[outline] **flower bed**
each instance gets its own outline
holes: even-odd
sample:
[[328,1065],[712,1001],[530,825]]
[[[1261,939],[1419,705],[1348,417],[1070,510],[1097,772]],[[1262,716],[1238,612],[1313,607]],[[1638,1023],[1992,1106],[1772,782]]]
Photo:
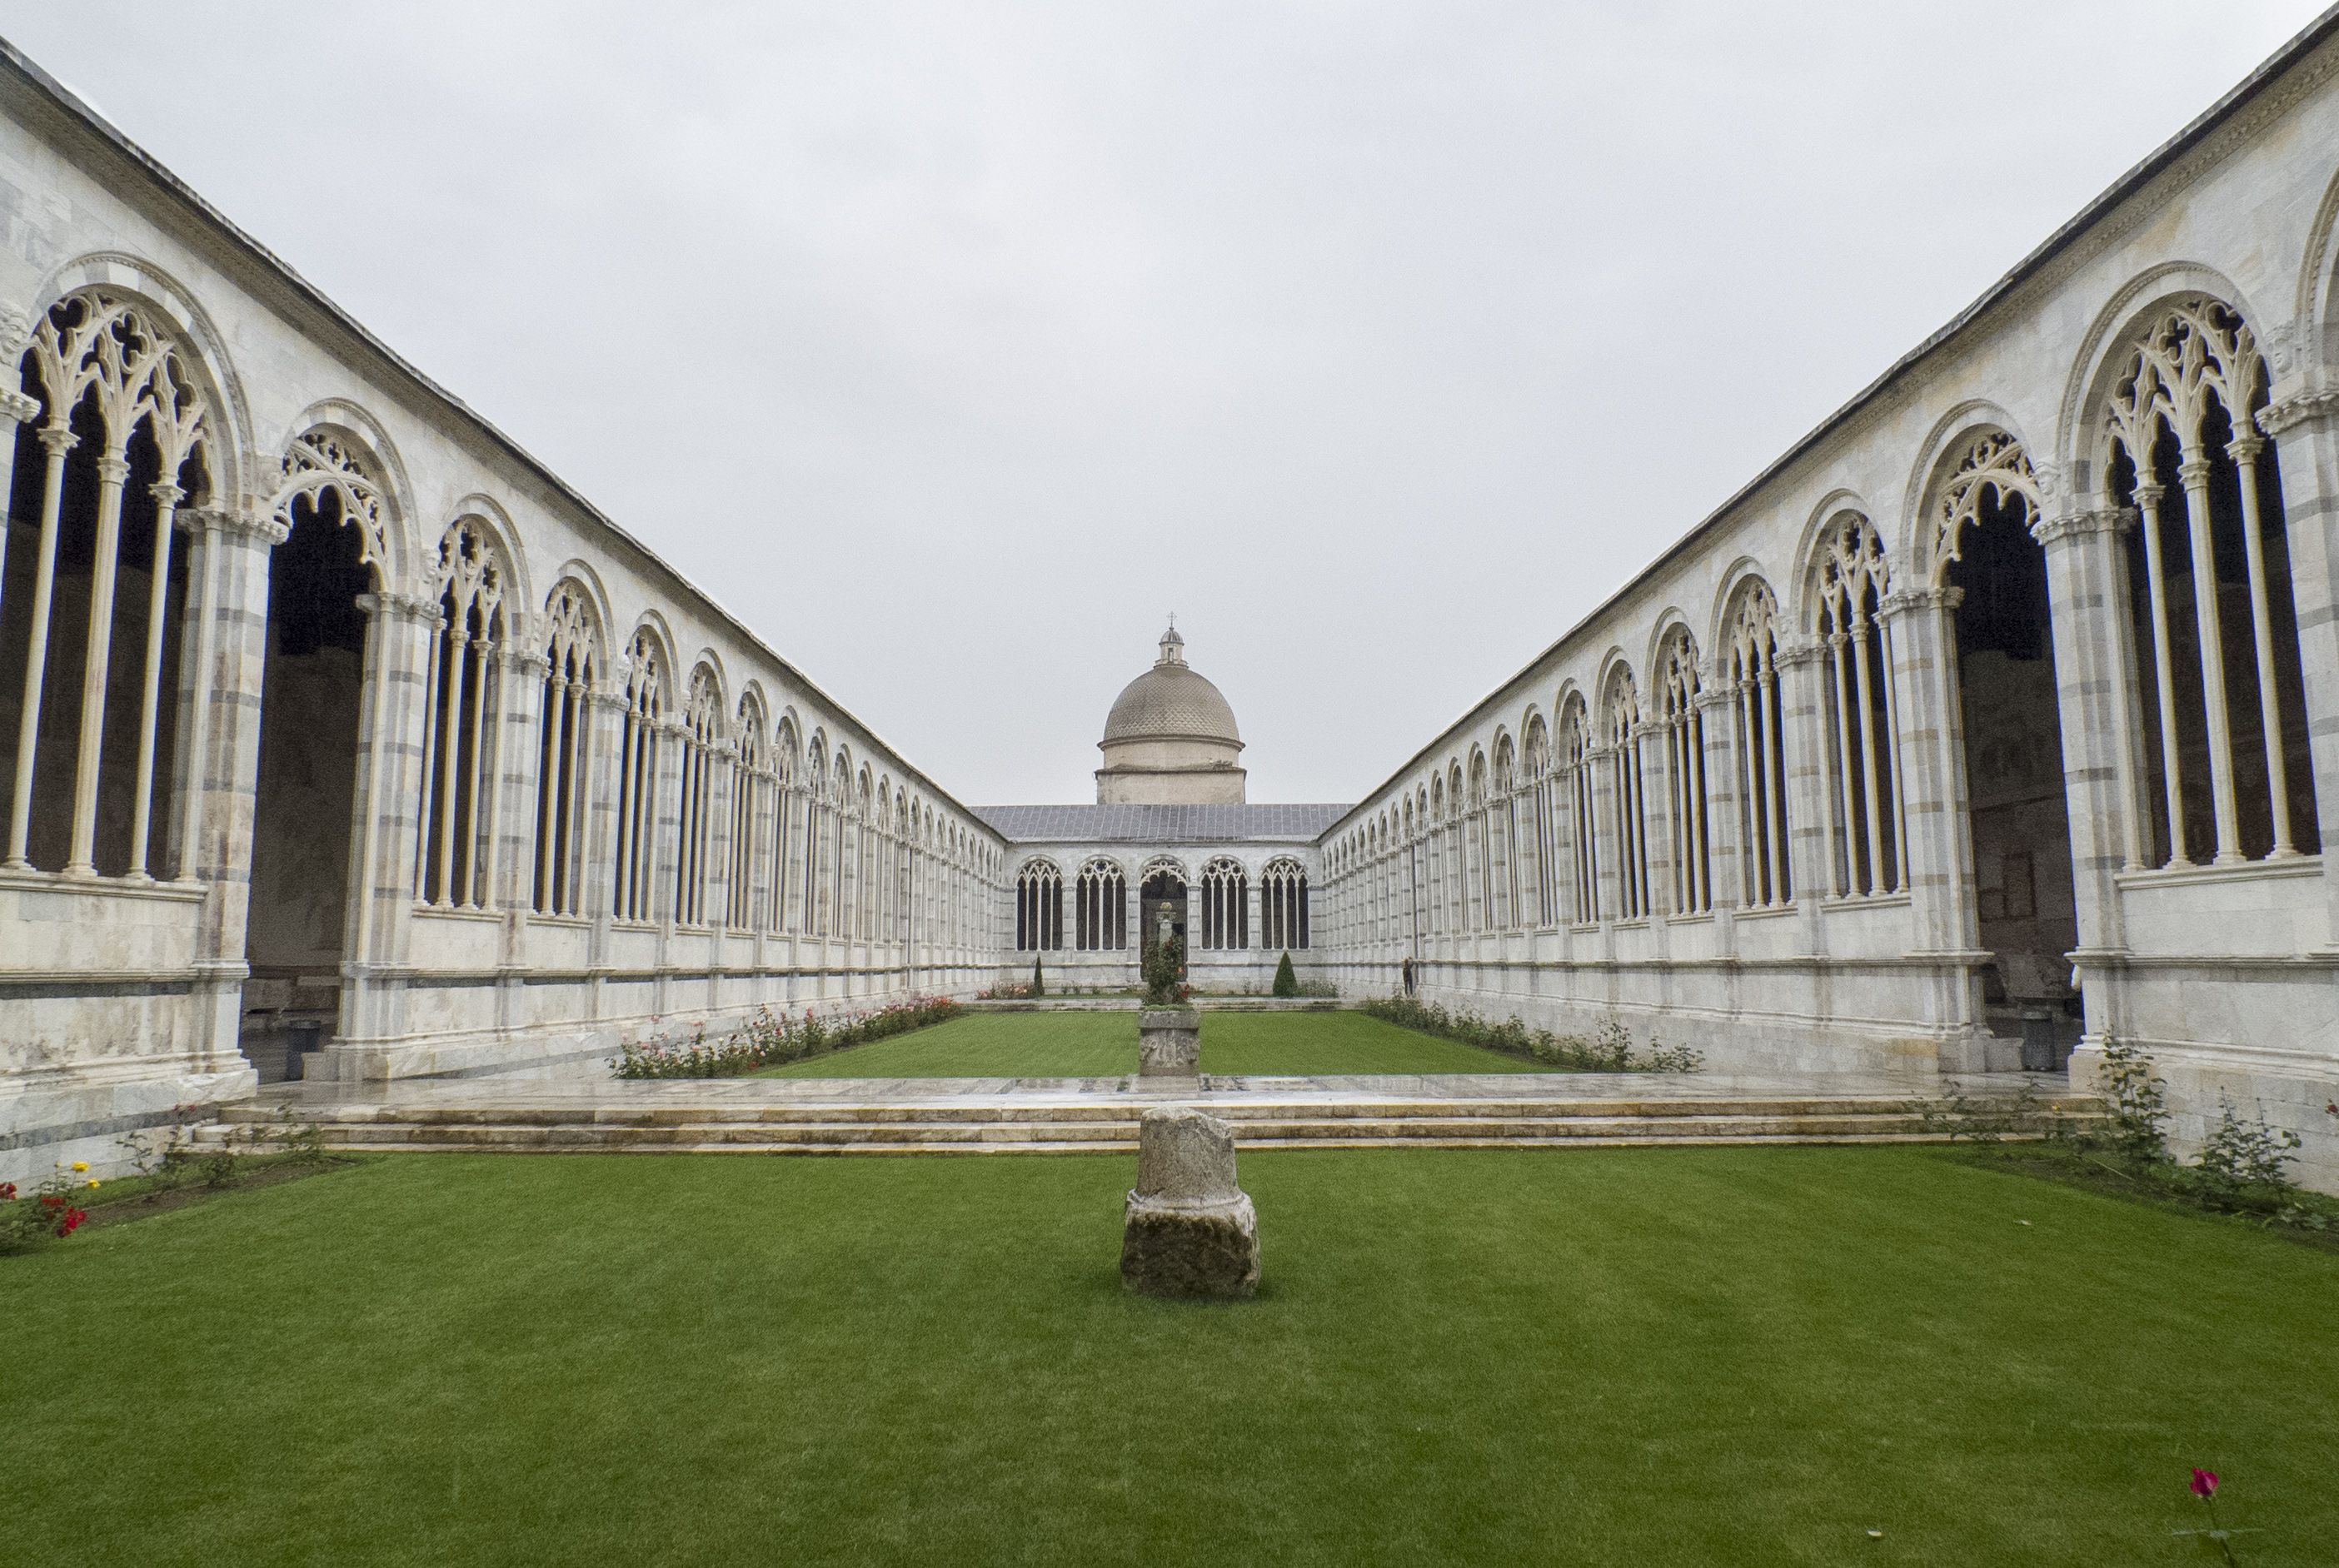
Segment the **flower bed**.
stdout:
[[1618,1019],[1606,1019],[1593,1037],[1557,1034],[1548,1030],[1529,1030],[1517,1015],[1495,1023],[1468,1010],[1451,1010],[1401,996],[1366,1001],[1358,1010],[1393,1024],[1559,1068],[1582,1070],[1623,1072],[1695,1072],[1702,1067],[1702,1053],[1688,1046],[1668,1047],[1652,1040],[1645,1050],[1635,1046],[1629,1031]]
[[0,1182],[0,1254],[29,1251],[71,1236],[87,1218],[85,1211],[74,1201],[76,1195],[97,1188],[101,1182],[85,1175],[89,1169],[85,1161],[74,1161],[69,1171],[62,1168],[35,1192],[21,1196],[15,1183]]
[[956,1001],[936,998],[893,1004],[870,1013],[841,1019],[819,1019],[808,1009],[801,1019],[790,1019],[764,1008],[734,1033],[709,1044],[702,1026],[686,1043],[654,1040],[625,1043],[612,1071],[620,1080],[702,1079],[736,1076],[947,1021],[963,1011]]

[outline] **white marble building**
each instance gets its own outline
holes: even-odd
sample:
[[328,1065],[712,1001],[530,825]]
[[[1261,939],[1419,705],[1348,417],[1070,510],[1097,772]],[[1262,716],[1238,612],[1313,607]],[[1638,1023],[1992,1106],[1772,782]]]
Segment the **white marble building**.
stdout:
[[22,377],[0,399],[0,1178],[46,1172],[54,1157],[112,1157],[118,1134],[291,1071],[352,1078],[457,1072],[605,1051],[615,1040],[773,1004],[836,1008],[920,993],[968,993],[995,977],[1009,905],[1000,836],[770,647],[497,430],[404,362],[20,55],[0,47],[0,336]]
[[1172,624],[1160,639],[1158,661],[1123,688],[1106,716],[1095,805],[1013,805],[980,808],[978,814],[1010,844],[1012,910],[1009,931],[1021,980],[1036,965],[1053,988],[1119,991],[1140,984],[1140,949],[1168,931],[1183,942],[1189,984],[1204,994],[1265,994],[1286,952],[1298,966],[1309,962],[1313,934],[1310,887],[1319,870],[1319,835],[1349,809],[1340,804],[1248,804],[1239,725],[1219,687],[1186,663],[1182,638]]
[[2224,1094],[2304,1136],[2306,1175],[2339,1189],[2339,858],[2324,855],[2319,823],[2339,805],[2339,17],[2329,13],[1715,511],[1526,668],[1419,749],[1327,833],[1317,954],[1352,992],[1387,990],[1410,955],[1430,996],[1577,1029],[1610,1012],[1732,1063],[1889,1069],[1920,1082],[1937,1070],[2070,1059],[2082,1082],[2108,1038],[2150,1050],[2193,1136]]
[[1350,808],[1248,804],[1234,716],[1172,639],[1115,707],[1091,806],[967,808],[540,464],[395,355],[20,55],[0,46],[0,337],[21,368],[0,423],[0,1178],[291,1070],[356,1079],[483,1070],[604,1050],[614,1038],[777,1004],[836,1008],[1021,979],[1036,952],[1066,984],[1130,984],[1139,930],[1179,909],[1204,989],[1255,989],[1282,951],[1352,996],[1394,990],[1410,959],[1425,995],[1574,1029],[1613,1014],[1730,1064],[1936,1073],[2068,1060],[2083,1081],[2108,1040],[2151,1050],[2193,1135],[2224,1095],[2303,1134],[2308,1178],[2338,1190],[2339,865],[2320,837],[2339,790],[2339,16],[2327,15]]

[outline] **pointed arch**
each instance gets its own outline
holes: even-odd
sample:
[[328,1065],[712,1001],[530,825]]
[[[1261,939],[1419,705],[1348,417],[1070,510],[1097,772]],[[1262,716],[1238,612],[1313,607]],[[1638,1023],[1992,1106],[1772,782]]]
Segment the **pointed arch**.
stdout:
[[1611,662],[1604,684],[1600,740],[1605,754],[1610,801],[1607,823],[1614,846],[1617,918],[1626,920],[1644,919],[1650,912],[1649,854],[1647,843],[1646,780],[1642,744],[1644,732],[1639,688],[1629,666],[1620,656]]
[[1095,856],[1084,864],[1079,875],[1076,905],[1076,945],[1082,951],[1119,951],[1127,947],[1127,877],[1120,863],[1108,856]]
[[510,573],[504,547],[484,518],[470,513],[456,518],[442,534],[428,582],[438,615],[425,665],[421,790],[414,887],[417,901],[438,909],[485,909],[494,902],[492,880],[498,826],[495,820],[495,783],[502,774],[502,720],[512,701],[507,684]]
[[1882,609],[1893,586],[1881,538],[1867,514],[1846,510],[1833,517],[1820,538],[1811,595],[1821,655],[1821,694],[1830,743],[1825,748],[1831,778],[1831,802],[1835,891],[1839,897],[1880,896],[1905,892],[1906,851],[1891,631]]
[[1063,946],[1063,877],[1057,862],[1042,855],[1027,859],[1018,872],[1015,929],[1016,951],[1037,952],[1061,950]]
[[1288,854],[1270,858],[1260,873],[1261,951],[1308,951],[1311,940],[1308,878],[1302,863]]
[[2193,291],[2156,300],[2119,339],[2107,360],[2094,426],[2108,498],[2134,509],[2138,524],[2127,548],[2136,646],[2149,650],[2151,700],[2132,705],[2138,779],[2132,781],[2127,859],[2155,867],[2286,858],[2320,846],[2278,449],[2259,426],[2270,392],[2270,371],[2248,317],[2225,296]]
[[1248,948],[1248,875],[1239,862],[1231,856],[1219,855],[1205,863],[1200,882],[1201,907],[1201,935],[1199,946],[1206,950],[1234,951]]
[[1734,790],[1738,804],[1739,900],[1749,907],[1784,905],[1791,899],[1783,715],[1778,663],[1780,616],[1775,596],[1762,577],[1750,573],[1739,577],[1725,603],[1720,660],[1721,697],[1727,705]]
[[657,837],[656,798],[669,698],[666,647],[656,626],[646,618],[633,632],[618,677],[622,694],[617,754],[617,801],[611,911],[617,920],[638,922],[654,919]]
[[[176,774],[176,702],[164,712],[163,687],[183,684],[177,660],[187,597],[186,559],[173,546],[183,502],[211,503],[232,463],[233,438],[221,430],[214,384],[176,320],[142,297],[113,285],[85,285],[66,293],[34,320],[19,364],[19,390],[35,407],[15,424],[15,495],[0,505],[0,554],[30,565],[32,578],[0,605],[23,628],[0,646],[0,688],[18,697],[14,735],[0,735],[0,776],[9,780],[5,865],[147,879],[156,796]],[[117,697],[116,648],[143,652],[136,704]]]
[[1710,829],[1705,761],[1704,700],[1698,651],[1692,631],[1684,621],[1676,618],[1658,642],[1653,661],[1657,735],[1670,850],[1667,879],[1671,910],[1677,913],[1701,913],[1712,909]]
[[591,586],[575,577],[564,575],[548,595],[544,612],[543,668],[539,703],[534,909],[540,914],[576,917],[584,915],[584,868],[594,780],[594,697],[606,666],[600,607]]

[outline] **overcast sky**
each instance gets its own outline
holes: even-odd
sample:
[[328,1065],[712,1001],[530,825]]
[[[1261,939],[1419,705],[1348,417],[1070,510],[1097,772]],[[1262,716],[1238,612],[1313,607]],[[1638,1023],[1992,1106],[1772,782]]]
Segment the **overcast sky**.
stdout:
[[1112,695],[1150,662],[1167,610],[1239,715],[1254,800],[1354,800],[2309,21],[2309,0],[1967,0],[1957,5],[1203,0],[1157,5],[982,0],[523,5],[0,0],[1,31],[363,321],[665,555],[967,803],[1091,799],[1096,740]]

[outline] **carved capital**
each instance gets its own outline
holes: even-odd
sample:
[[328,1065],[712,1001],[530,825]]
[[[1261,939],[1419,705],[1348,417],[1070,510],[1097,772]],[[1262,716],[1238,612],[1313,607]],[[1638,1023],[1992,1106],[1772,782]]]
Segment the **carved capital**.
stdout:
[[41,411],[42,406],[40,400],[21,391],[0,389],[0,417],[17,424],[27,422]]
[[1953,585],[1899,589],[1886,596],[1880,606],[1881,618],[1890,621],[1920,611],[1953,611],[1962,602],[1963,589]]
[[419,596],[386,592],[358,595],[355,603],[370,616],[404,621],[418,626],[435,626],[440,619],[439,606],[436,601]]
[[2116,534],[2136,527],[2140,518],[2134,508],[2102,508],[2076,511],[2051,518],[2042,518],[2031,525],[2029,531],[2043,546],[2067,538],[2098,533]]
[[281,544],[289,535],[289,527],[266,514],[238,512],[225,508],[201,508],[180,510],[175,516],[178,523],[192,534],[214,533],[240,538],[254,539],[271,548]]
[[1774,656],[1774,663],[1781,666],[1792,668],[1813,664],[1821,659],[1826,648],[1818,638],[1781,641]]
[[2324,390],[2297,396],[2270,404],[2255,415],[2257,426],[2267,437],[2278,438],[2290,429],[2304,423],[2325,421],[2339,412],[2339,390]]

